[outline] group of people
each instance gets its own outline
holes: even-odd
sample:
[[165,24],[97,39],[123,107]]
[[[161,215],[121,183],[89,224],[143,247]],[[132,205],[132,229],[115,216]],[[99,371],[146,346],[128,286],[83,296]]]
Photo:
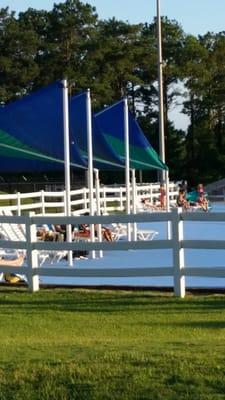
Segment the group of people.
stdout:
[[[66,225],[50,225],[44,224],[37,227],[37,236],[39,240],[48,241],[66,241]],[[90,226],[84,223],[77,226],[71,225],[72,235],[72,239],[86,238],[90,238],[91,234]],[[111,242],[114,240],[114,236],[112,231],[111,231],[110,227],[105,226],[101,226],[101,232],[103,240]],[[94,232],[96,238],[99,233],[99,225],[94,224]],[[89,213],[85,213],[84,216],[89,215]]]
[[42,224],[44,225],[37,226],[37,236],[39,240],[48,241],[65,241],[66,237],[66,226],[62,225],[52,225]]
[[179,192],[177,198],[177,206],[182,208],[186,210],[192,207],[196,207],[196,206],[200,208],[204,211],[208,211],[209,205],[208,201],[204,192],[204,189],[203,184],[198,184],[196,190],[188,194],[185,187],[180,187]]
[[[58,225],[42,225],[37,227],[37,236],[39,240],[48,241],[66,241],[66,226]],[[90,228],[87,224],[80,224],[77,231],[72,225],[72,235],[73,239],[80,238],[84,237],[89,238],[91,233]],[[7,265],[16,267],[21,266],[24,262],[24,255],[18,255],[18,257],[14,259],[8,259],[0,258],[0,265]],[[17,283],[21,281],[21,279],[19,275],[11,273],[3,273],[3,280],[8,283]],[[101,227],[102,236],[105,240],[110,242],[114,240],[113,235],[109,227]],[[72,252],[74,258],[87,258],[87,251],[82,251],[76,250]],[[94,228],[95,237],[98,233],[98,227],[95,223]]]
[[[40,240],[47,241],[66,241],[66,225],[53,225],[49,226],[47,225],[43,225],[37,228],[37,236]],[[91,237],[91,233],[90,226],[86,224],[81,224],[77,227],[71,224],[72,236],[72,240],[88,239]],[[103,240],[111,242],[113,241],[113,234],[108,227],[101,227],[101,232]],[[88,253],[87,251],[73,250],[73,257],[82,259],[87,258]],[[98,225],[94,224],[94,234],[96,238],[98,235]],[[90,214],[85,214],[88,215]]]
[[[190,209],[194,207],[197,207],[207,212],[209,208],[209,203],[205,194],[203,184],[198,184],[196,190],[188,193],[187,190],[187,184],[183,181],[179,189],[178,195],[176,201],[176,205],[183,208],[185,210]],[[161,210],[166,210],[166,193],[165,188],[162,183],[160,186],[160,192],[158,200],[155,199],[152,203],[148,198],[143,198],[141,201],[142,205],[147,209],[154,211]]]

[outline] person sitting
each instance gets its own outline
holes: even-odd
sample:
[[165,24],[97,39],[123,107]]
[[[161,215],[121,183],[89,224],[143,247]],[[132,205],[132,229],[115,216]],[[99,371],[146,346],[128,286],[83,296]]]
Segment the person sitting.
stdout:
[[197,203],[204,211],[208,211],[208,201],[204,195],[204,192],[200,192],[199,195],[198,200],[197,198]]
[[[79,226],[79,230],[74,232],[74,237],[77,238],[90,238],[90,229],[88,225],[86,224],[80,224]],[[101,230],[103,238],[107,241],[113,241],[113,237],[112,233],[110,229],[106,227],[102,227]],[[94,228],[95,236],[97,236],[98,229],[96,224],[95,223]]]
[[[57,234],[58,234],[56,240],[59,241],[65,241],[66,239],[66,226],[64,225],[56,224],[55,226],[54,224],[54,229]],[[73,226],[71,229],[73,230]]]
[[[0,265],[6,265],[14,267],[21,266],[24,262],[24,255],[20,255],[15,259],[4,259],[4,257],[1,257],[0,260]],[[8,283],[15,283],[22,282],[23,280],[19,275],[11,273],[4,273],[3,276],[4,281]]]
[[141,201],[141,202],[145,209],[156,210],[159,208],[156,203],[156,199],[153,200],[153,203],[150,202],[149,199],[145,198],[144,197]]
[[188,184],[186,180],[182,180],[180,184],[179,182],[179,188],[185,190],[185,192],[187,192],[188,186]]
[[111,230],[107,227],[102,227],[102,232],[103,238],[107,241],[113,242],[112,241],[114,240],[113,237]]
[[204,193],[204,189],[203,184],[198,184],[197,186],[197,190],[196,188],[198,194]]
[[57,241],[61,240],[61,232],[59,232],[56,230],[54,225],[50,225],[44,224],[42,225],[37,227],[37,238],[38,236],[39,240],[48,241]]
[[89,238],[90,236],[90,229],[88,225],[86,224],[79,224],[78,229],[79,230],[74,230],[74,237],[80,237]]
[[190,205],[187,199],[186,198],[186,191],[184,189],[180,189],[177,197],[177,206],[180,207],[185,208],[183,209],[187,209],[191,206]]

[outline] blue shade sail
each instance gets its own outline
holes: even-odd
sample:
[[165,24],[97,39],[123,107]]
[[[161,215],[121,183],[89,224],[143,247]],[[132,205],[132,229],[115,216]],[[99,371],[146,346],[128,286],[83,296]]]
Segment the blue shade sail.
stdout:
[[[78,147],[84,159],[88,162],[88,157],[87,126],[87,119],[88,117],[86,109],[87,96],[87,92],[85,92],[72,97],[69,102],[70,128],[71,136],[73,145]],[[93,165],[95,168],[112,170],[120,168],[124,166],[123,162],[120,158],[115,152],[111,145],[106,141],[104,136],[98,128],[95,118],[92,118],[92,135],[93,157]]]
[[[0,155],[5,157],[4,162],[4,171],[17,171],[27,169],[32,171],[41,170],[47,170],[62,169],[64,164],[64,145],[63,122],[63,94],[61,82],[57,82],[42,89],[12,103],[0,109]],[[70,157],[71,165],[82,168],[86,168],[86,163],[80,153],[78,147],[71,144],[71,152]],[[12,156],[16,161],[13,170],[12,161]],[[21,159],[26,159],[26,161],[21,162]]]
[[[46,87],[12,103],[0,109],[0,154],[2,167],[1,172],[8,172],[62,170],[64,166],[63,104],[63,91],[61,82],[57,82]],[[93,168],[113,170],[124,168],[125,164],[124,121],[124,102],[121,101],[96,114],[92,118]],[[70,153],[70,162],[73,167],[87,168],[88,163],[87,126],[87,91],[72,97],[69,101]],[[161,160],[146,138],[134,117],[129,112],[129,134],[130,156],[130,167],[136,169],[167,169],[167,167]]]
[[[169,168],[162,161],[156,152],[146,138],[138,123],[131,113],[129,111],[129,141],[130,163],[130,168],[145,170],[153,169],[162,170],[166,170]],[[99,130],[105,138],[106,142],[111,146],[119,157],[123,160],[125,160],[124,128],[124,103],[122,99],[120,102],[106,108],[102,111],[96,114],[95,115],[95,120]]]

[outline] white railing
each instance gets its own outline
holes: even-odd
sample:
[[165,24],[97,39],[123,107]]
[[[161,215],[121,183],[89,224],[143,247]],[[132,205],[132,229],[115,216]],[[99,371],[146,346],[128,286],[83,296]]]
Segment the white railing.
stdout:
[[[6,194],[0,194],[0,210],[7,201],[7,208],[18,215],[22,215],[27,212],[32,211],[36,214],[44,215],[56,213],[57,214],[65,215],[65,191],[56,192],[52,192],[38,191],[40,192],[26,193]],[[104,186],[99,188],[98,199],[96,194],[98,190],[94,189],[95,205],[95,209],[97,209],[97,203],[99,200],[100,212],[104,214],[108,212],[119,211],[124,211],[126,203],[126,186]],[[83,188],[81,189],[71,191],[70,200],[71,198],[71,207],[74,214],[79,215],[89,212],[89,203],[88,188]],[[136,185],[135,195],[131,188],[131,198],[135,199],[135,203],[139,203],[143,197],[147,197],[152,204],[156,200],[159,204],[159,191],[160,187],[159,183],[150,183],[152,184]],[[169,190],[170,206],[175,204],[178,191],[175,183],[170,183]]]
[[[0,248],[21,249],[26,250],[27,258],[27,266],[17,267],[1,266],[1,271],[23,274],[27,275],[28,286],[31,291],[37,291],[39,288],[39,281],[38,276],[65,277],[163,277],[173,277],[174,283],[174,295],[181,297],[185,297],[185,280],[186,276],[203,277],[225,278],[225,267],[214,265],[210,267],[194,267],[185,264],[184,251],[188,249],[204,249],[225,250],[225,240],[194,240],[189,240],[185,238],[184,231],[184,225],[190,221],[203,222],[207,221],[212,222],[225,222],[225,213],[197,213],[181,212],[181,209],[174,209],[170,212],[165,212],[147,213],[128,215],[116,214],[116,215],[68,217],[62,216],[23,216],[7,217],[0,216],[0,224],[5,222],[10,223],[25,224],[26,230],[26,241],[10,241],[0,240]],[[78,224],[82,223],[106,225],[113,222],[124,223],[161,222],[170,224],[170,239],[148,241],[90,242],[37,242],[36,235],[36,226],[44,223],[51,224]],[[137,265],[135,268],[110,268],[100,269],[92,268],[86,269],[84,268],[80,269],[69,266],[60,266],[53,263],[50,267],[40,266],[38,259],[38,251],[45,250],[51,252],[55,250],[65,250],[69,251],[78,250],[96,251],[105,250],[111,250],[116,251],[130,249],[137,250],[145,249],[152,250],[171,249],[173,256],[173,261],[171,267],[165,266],[157,267],[151,266],[143,268]]]

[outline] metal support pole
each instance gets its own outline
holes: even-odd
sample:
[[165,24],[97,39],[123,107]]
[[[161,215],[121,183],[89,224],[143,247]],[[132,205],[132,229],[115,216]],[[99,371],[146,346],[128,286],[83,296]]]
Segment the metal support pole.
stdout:
[[[129,215],[131,213],[130,194],[130,166],[129,145],[129,124],[128,107],[128,103],[127,98],[124,98],[124,132],[125,152],[125,171],[126,191],[126,213]],[[128,241],[131,241],[131,227],[130,223],[128,223],[127,228]]]
[[[165,145],[164,124],[164,117],[163,96],[163,70],[162,49],[161,28],[160,2],[160,0],[157,0],[157,39],[158,61],[158,80],[159,102],[159,147],[161,160],[165,163]],[[161,180],[164,184],[165,182],[165,171],[161,171]]]
[[[90,91],[88,88],[87,93],[86,101],[87,121],[87,130],[88,160],[88,177],[89,199],[89,205],[90,215],[93,216],[94,214],[94,206],[93,185],[93,154],[92,133],[92,121],[91,102]],[[94,242],[95,238],[94,226],[93,223],[90,227],[91,241]],[[91,251],[91,257],[95,259],[95,251]]]
[[[65,78],[62,82],[63,90],[63,121],[64,143],[64,154],[65,176],[65,192],[66,190],[65,206],[66,216],[71,216],[70,189],[70,155],[69,132],[69,118],[68,95],[68,88],[67,81]],[[67,242],[71,242],[72,238],[71,225],[66,225],[66,232]],[[71,267],[73,264],[72,251],[68,251],[68,263]]]

